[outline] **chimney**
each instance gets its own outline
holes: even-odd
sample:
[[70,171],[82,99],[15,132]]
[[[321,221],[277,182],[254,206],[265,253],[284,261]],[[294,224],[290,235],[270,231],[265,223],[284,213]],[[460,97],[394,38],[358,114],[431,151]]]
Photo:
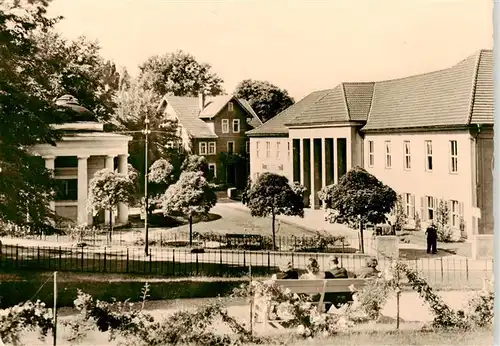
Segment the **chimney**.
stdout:
[[205,105],[205,97],[204,92],[200,92],[199,95],[199,107],[200,111],[202,111]]

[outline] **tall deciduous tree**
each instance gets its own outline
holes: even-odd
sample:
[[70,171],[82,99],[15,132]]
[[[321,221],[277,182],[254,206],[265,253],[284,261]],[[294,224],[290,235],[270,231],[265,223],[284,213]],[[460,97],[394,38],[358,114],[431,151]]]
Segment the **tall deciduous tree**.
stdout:
[[95,173],[94,177],[90,180],[89,187],[88,203],[87,207],[95,215],[100,211],[108,211],[110,214],[110,221],[108,239],[111,240],[113,230],[112,211],[117,207],[120,202],[127,204],[133,202],[135,197],[135,185],[131,178],[131,176],[106,169],[103,169]]
[[47,1],[11,1],[0,2],[0,157],[0,221],[8,221],[21,225],[28,222],[38,231],[54,219],[54,214],[49,207],[49,202],[53,199],[55,185],[41,158],[32,156],[27,148],[39,143],[55,144],[58,134],[50,127],[50,123],[59,123],[66,119],[66,115],[55,107],[48,95],[51,89],[50,80],[51,62],[40,59],[40,48],[34,38],[36,33],[50,30],[57,20],[47,18],[46,13]]
[[236,88],[234,93],[236,97],[246,99],[264,123],[285,109],[294,104],[294,99],[288,94],[287,90],[278,87],[266,81],[261,81],[246,79],[239,83]]
[[[149,126],[151,133],[148,137],[148,167],[154,162],[160,159],[165,159],[174,164],[175,171],[180,171],[180,166],[185,155],[177,149],[181,141],[178,135],[178,125],[177,121],[163,117],[161,114],[158,114],[157,109],[160,98],[154,91],[142,89],[137,81],[132,81],[128,87],[125,81],[115,98],[116,106],[116,111],[111,120],[113,130],[119,132],[124,132],[130,134],[133,138],[129,145],[129,161],[139,172],[142,182],[146,173],[145,152],[145,135],[141,132],[145,127],[145,120],[147,115],[149,122]],[[141,185],[140,194],[145,186]]]
[[215,96],[223,93],[223,80],[214,73],[208,63],[201,63],[197,61],[193,55],[179,50],[179,51],[162,55],[158,55],[148,58],[140,67],[140,78],[145,89],[152,90],[160,95],[170,94],[177,96],[197,96],[201,91],[208,95]]
[[271,216],[272,220],[272,230],[273,248],[276,249],[276,215],[283,215],[304,217],[304,206],[303,197],[300,189],[291,186],[287,178],[281,175],[266,172],[259,176],[256,181],[251,187],[247,193],[246,198],[246,204],[250,210],[252,216],[263,217]]
[[172,212],[181,212],[187,217],[189,224],[189,235],[190,245],[192,245],[192,232],[193,216],[207,215],[212,207],[215,206],[217,199],[216,195],[211,186],[205,178],[202,172],[182,172],[178,181],[174,184],[169,186],[162,198],[162,212],[166,215]]
[[361,251],[364,252],[364,241],[363,236],[364,224],[369,223],[375,224],[387,222],[387,216],[394,207],[397,199],[397,194],[392,188],[384,184],[371,174],[359,167],[355,167],[340,178],[338,184],[325,187],[321,192],[320,198],[328,209],[328,221],[333,222],[343,223],[352,227],[358,224],[361,238]]
[[207,177],[208,173],[208,164],[207,160],[205,156],[195,155],[190,155],[185,158],[185,159],[182,164],[181,169],[182,172],[202,172],[205,177]]
[[114,111],[115,104],[113,98],[119,87],[120,76],[113,62],[104,60],[100,55],[100,47],[97,43],[82,36],[72,41],[65,39],[61,35],[51,30],[46,32],[39,33],[34,37],[38,48],[37,55],[39,59],[47,62],[45,72],[49,77],[49,86],[46,97],[51,99],[59,97],[65,94],[69,94],[77,98],[80,104],[94,113],[97,119],[107,121]]

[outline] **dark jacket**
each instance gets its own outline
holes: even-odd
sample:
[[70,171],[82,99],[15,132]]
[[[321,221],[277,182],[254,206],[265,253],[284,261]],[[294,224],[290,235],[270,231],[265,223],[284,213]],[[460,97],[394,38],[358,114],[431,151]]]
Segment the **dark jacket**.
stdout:
[[329,271],[326,271],[325,273],[325,277],[326,279],[341,278],[348,278],[348,274],[346,269],[341,267],[339,268],[334,268]]
[[437,239],[437,231],[436,227],[431,225],[426,230],[427,238],[430,239]]
[[280,280],[285,279],[298,279],[299,277],[298,272],[293,270],[289,270],[291,271],[281,272],[280,272],[276,274],[276,278]]

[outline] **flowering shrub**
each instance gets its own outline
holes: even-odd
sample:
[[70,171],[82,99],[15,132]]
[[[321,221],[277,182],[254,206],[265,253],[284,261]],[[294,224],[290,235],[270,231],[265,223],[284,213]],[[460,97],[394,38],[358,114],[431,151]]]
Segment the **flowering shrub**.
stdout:
[[368,280],[363,288],[359,290],[355,288],[350,288],[355,292],[353,295],[353,304],[347,308],[346,312],[350,319],[357,322],[364,322],[370,320],[377,321],[381,316],[381,312],[391,293],[390,281],[385,277],[383,278],[379,278]]
[[494,293],[492,292],[481,291],[481,292],[473,297],[468,303],[468,308],[465,314],[469,328],[484,327],[492,325],[494,316]]
[[328,234],[323,234],[317,231],[314,236],[305,238],[303,237],[293,237],[295,251],[302,251],[327,252],[330,247],[341,246],[349,246],[350,244],[346,240],[346,236],[336,236]]
[[[148,295],[148,286],[145,286],[141,293],[142,301],[140,309],[136,309],[134,304],[127,301],[123,302],[106,303],[98,300],[94,301],[91,296],[80,291],[74,303],[75,307],[80,313],[79,320],[66,324],[72,328],[73,333],[68,341],[73,343],[82,339],[87,332],[96,328],[103,332],[110,331],[109,340],[113,340],[120,336],[122,345],[134,346],[166,345],[203,345],[214,346],[219,345],[223,346],[236,345],[249,342],[262,343],[264,339],[254,337],[237,321],[228,315],[226,310],[220,301],[216,300],[193,311],[177,311],[172,315],[160,321],[155,321],[153,317],[143,311],[145,301]],[[220,323],[215,326],[213,322],[222,322],[234,333],[225,335],[221,332]]]
[[77,225],[71,224],[66,227],[65,231],[65,234],[69,235],[71,239],[78,242],[78,243],[82,243],[84,241],[85,237],[91,236],[99,233],[99,229],[94,226],[81,225]]
[[277,320],[281,320],[284,326],[296,328],[297,334],[303,337],[313,337],[319,335],[327,336],[336,334],[339,331],[348,329],[353,324],[346,317],[336,314],[321,314],[309,295],[292,293],[289,289],[279,285],[273,281],[253,281],[248,285],[243,284],[233,292],[233,296],[253,297],[256,303],[255,306],[256,310],[253,317],[257,319],[268,312],[266,307],[270,306],[270,319]]
[[44,303],[38,300],[35,302],[28,302],[16,305],[8,309],[0,310],[0,340],[6,343],[10,343],[14,345],[20,345],[20,337],[22,332],[38,329],[40,332],[40,339],[43,341],[49,330],[53,329],[53,321],[52,312],[50,309],[46,308]]

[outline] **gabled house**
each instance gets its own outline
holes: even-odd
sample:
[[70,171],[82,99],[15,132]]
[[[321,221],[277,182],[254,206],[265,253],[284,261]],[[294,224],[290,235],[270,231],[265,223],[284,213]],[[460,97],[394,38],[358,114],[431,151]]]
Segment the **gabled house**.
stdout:
[[182,140],[182,146],[188,153],[205,156],[207,159],[213,180],[240,188],[245,186],[248,175],[249,165],[248,161],[249,143],[245,132],[263,124],[248,102],[230,95],[225,95],[213,97],[207,97],[200,93],[199,97],[184,97],[165,95],[160,102],[159,108],[167,118],[177,119],[179,126],[179,135]]
[[279,138],[280,146],[292,146],[291,161],[282,174],[307,187],[310,208],[319,208],[318,192],[323,186],[338,182],[339,178],[354,166],[361,166],[398,192],[401,196],[410,226],[419,218],[423,228],[435,220],[438,201],[443,201],[448,205],[450,225],[455,233],[469,239],[482,234],[493,234],[493,55],[491,50],[481,50],[453,66],[442,70],[398,79],[374,82],[342,83],[329,90],[315,92],[248,134],[251,138],[251,172],[253,176],[271,168],[265,160],[276,156],[276,146],[261,143],[272,143]]

